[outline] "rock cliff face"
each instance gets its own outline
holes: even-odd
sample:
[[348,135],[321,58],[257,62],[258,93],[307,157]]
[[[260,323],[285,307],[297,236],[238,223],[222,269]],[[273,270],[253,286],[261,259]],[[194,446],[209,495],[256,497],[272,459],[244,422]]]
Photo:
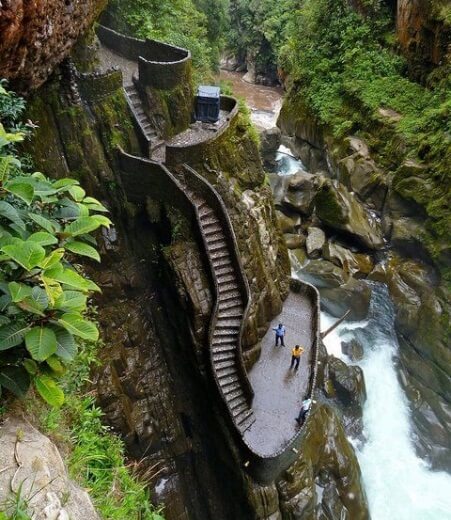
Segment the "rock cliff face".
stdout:
[[396,23],[397,35],[403,52],[408,59],[412,74],[416,77],[421,79],[435,66],[439,65],[449,51],[449,40],[451,33],[451,29],[444,20],[444,12],[447,4],[446,0],[398,0],[397,6]]
[[22,0],[7,0],[0,5],[0,77],[10,79],[15,90],[23,92],[41,85],[48,77],[56,66],[70,53],[71,49],[81,35],[92,24],[106,4],[106,0],[46,0],[42,1]]
[[[326,227],[327,237],[317,251],[309,250],[310,261],[303,271],[305,276],[319,287],[323,307],[337,318],[350,306],[354,320],[365,318],[369,302],[369,288],[360,278],[386,283],[395,306],[395,325],[400,346],[400,379],[411,402],[412,415],[416,430],[418,451],[438,468],[451,468],[451,463],[446,448],[450,442],[447,414],[449,410],[449,352],[446,346],[449,340],[449,283],[446,278],[446,270],[450,267],[446,243],[438,242],[437,249],[444,254],[432,256],[433,251],[430,245],[429,216],[424,206],[410,198],[422,184],[428,184],[428,169],[410,159],[401,164],[399,171],[406,178],[400,182],[396,176],[392,177],[365,140],[353,136],[340,140],[331,137],[318,125],[305,107],[293,104],[289,97],[283,107],[279,121],[282,131],[292,137],[287,141],[308,166],[324,165],[317,172],[315,180],[291,180],[285,195],[280,198],[285,220],[294,227],[297,218],[301,217],[300,233],[306,233],[319,223]],[[374,228],[366,228],[372,241],[363,241],[356,232],[360,219],[344,220],[351,204],[360,207],[352,213],[374,218]],[[296,248],[293,253],[301,264],[306,260],[306,252]],[[306,205],[294,205],[301,199],[311,201]],[[316,260],[321,253],[323,260]]]

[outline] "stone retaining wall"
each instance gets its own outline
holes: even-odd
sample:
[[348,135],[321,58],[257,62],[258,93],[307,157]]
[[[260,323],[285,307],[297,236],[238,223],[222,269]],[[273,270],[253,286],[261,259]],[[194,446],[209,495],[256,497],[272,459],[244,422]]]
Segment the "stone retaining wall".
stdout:
[[214,145],[219,138],[223,136],[227,138],[226,134],[230,129],[232,123],[238,115],[239,109],[238,103],[235,98],[228,96],[221,96],[220,101],[220,109],[230,113],[221,127],[213,134],[209,138],[191,145],[176,145],[166,144],[166,163],[170,166],[187,163],[187,164],[196,163],[200,157],[207,157],[208,153],[209,147]]
[[112,69],[104,73],[97,72],[91,73],[77,73],[77,82],[80,93],[83,99],[91,103],[109,96],[122,89],[122,72],[119,70]]
[[187,70],[191,65],[191,54],[189,50],[184,49],[155,40],[147,39],[143,40],[121,34],[100,24],[97,29],[97,34],[100,40],[104,45],[123,57],[132,61],[138,62],[139,80],[143,85],[162,90],[170,90],[176,87],[187,75]]

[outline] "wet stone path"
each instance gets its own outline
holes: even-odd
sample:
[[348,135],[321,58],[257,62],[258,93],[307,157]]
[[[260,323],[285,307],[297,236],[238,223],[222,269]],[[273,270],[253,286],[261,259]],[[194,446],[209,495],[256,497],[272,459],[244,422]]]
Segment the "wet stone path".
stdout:
[[[313,304],[305,294],[291,292],[284,303],[282,313],[274,319],[268,331],[262,340],[262,347],[260,359],[247,374],[255,393],[252,406],[256,419],[255,423],[245,432],[245,438],[248,444],[256,451],[262,455],[272,455],[280,450],[292,439],[299,427],[294,419],[298,414],[303,400],[308,393],[312,351],[311,347],[314,336],[312,328],[314,322],[313,317]],[[295,344],[301,345],[306,350],[302,353],[298,372],[290,369],[291,351]],[[275,334],[272,328],[277,327],[278,323],[282,323],[286,326],[285,347],[275,347]]]

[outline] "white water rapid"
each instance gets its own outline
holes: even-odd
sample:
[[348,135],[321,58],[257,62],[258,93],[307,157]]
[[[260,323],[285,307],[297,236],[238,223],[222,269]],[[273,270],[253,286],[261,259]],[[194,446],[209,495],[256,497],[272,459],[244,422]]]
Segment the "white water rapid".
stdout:
[[[324,339],[328,352],[342,359],[349,364],[353,364],[341,351],[341,341],[355,338],[363,345],[365,353],[363,360],[357,363],[363,369],[368,397],[363,412],[364,435],[367,439],[364,444],[355,446],[361,468],[372,520],[451,520],[451,475],[444,472],[435,472],[429,469],[425,462],[416,455],[412,439],[408,402],[398,381],[394,361],[397,355],[398,346],[394,330],[393,308],[385,284],[372,284],[373,292],[369,317],[365,322],[344,323]],[[336,320],[322,314],[322,329],[325,329]]]

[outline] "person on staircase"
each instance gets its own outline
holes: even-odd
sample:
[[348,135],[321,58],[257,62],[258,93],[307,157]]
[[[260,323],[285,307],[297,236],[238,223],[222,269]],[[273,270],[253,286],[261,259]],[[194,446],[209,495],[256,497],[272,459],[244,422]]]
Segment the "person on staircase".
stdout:
[[292,350],[292,355],[290,369],[294,368],[297,371],[299,367],[300,359],[301,354],[305,351],[304,350],[300,345],[296,345]]
[[279,323],[278,327],[274,327],[273,329],[275,332],[275,346],[277,347],[280,341],[282,347],[284,347],[284,338],[286,330],[282,323]]

